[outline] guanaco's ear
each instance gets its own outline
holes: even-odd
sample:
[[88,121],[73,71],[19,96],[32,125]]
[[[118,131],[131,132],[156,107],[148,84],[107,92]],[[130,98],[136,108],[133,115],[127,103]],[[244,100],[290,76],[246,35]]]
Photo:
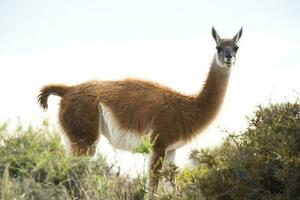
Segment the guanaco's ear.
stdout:
[[217,43],[219,43],[220,39],[221,40],[217,32],[213,26],[212,28],[212,35],[214,39],[216,42]]
[[237,43],[241,37],[242,35],[243,27],[241,27],[241,28],[237,34],[235,35],[233,39],[235,43]]

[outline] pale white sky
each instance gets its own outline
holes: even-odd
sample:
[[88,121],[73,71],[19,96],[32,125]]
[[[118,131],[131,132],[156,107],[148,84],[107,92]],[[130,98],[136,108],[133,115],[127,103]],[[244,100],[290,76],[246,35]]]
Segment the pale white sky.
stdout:
[[[300,64],[299,60],[300,44],[300,2],[295,0],[283,1],[260,0],[248,1],[237,0],[219,1],[142,1],[138,0],[120,1],[82,1],[76,0],[64,1],[54,0],[50,1],[28,0],[0,0],[0,117],[0,121],[9,120],[13,121],[19,116],[26,122],[36,123],[46,116],[55,124],[59,98],[51,97],[49,101],[50,107],[48,113],[43,113],[36,103],[36,97],[41,86],[48,83],[64,83],[73,84],[92,79],[120,79],[128,77],[137,77],[158,82],[185,93],[195,93],[200,89],[204,80],[215,50],[215,44],[211,34],[211,25],[215,26],[221,37],[233,37],[242,25],[244,29],[243,35],[239,43],[240,49],[237,56],[237,62],[233,69],[229,87],[223,108],[218,118],[208,131],[189,147],[205,146],[219,142],[224,135],[219,129],[239,130],[245,126],[245,115],[251,114],[255,105],[295,99],[300,92]],[[121,156],[126,160],[132,155]]]

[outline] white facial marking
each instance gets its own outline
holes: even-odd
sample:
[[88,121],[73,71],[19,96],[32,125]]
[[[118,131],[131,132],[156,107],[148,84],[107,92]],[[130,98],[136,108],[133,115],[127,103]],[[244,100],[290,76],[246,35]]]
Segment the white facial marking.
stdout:
[[231,60],[231,66],[234,66],[236,61],[236,57],[234,55]]
[[220,60],[218,55],[216,52],[215,57],[217,65],[221,66],[219,67],[224,67],[229,68],[235,65],[236,59],[234,55],[230,60],[230,64],[226,64],[227,61],[228,63],[228,59],[226,56],[223,61],[223,62]]
[[223,65],[223,63],[219,58],[218,54],[216,52],[215,57],[215,58],[217,65],[219,65],[221,67],[227,67]]
[[[230,60],[230,65],[226,65],[229,67],[230,67],[234,66],[236,58],[235,60],[235,57],[232,57]],[[228,60],[228,58],[225,58],[224,60],[225,64]]]

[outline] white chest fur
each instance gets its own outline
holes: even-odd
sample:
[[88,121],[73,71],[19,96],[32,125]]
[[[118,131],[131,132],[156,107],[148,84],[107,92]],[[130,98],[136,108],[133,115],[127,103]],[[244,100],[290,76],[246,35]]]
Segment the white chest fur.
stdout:
[[126,130],[123,130],[118,123],[109,107],[106,106],[102,104],[100,104],[100,128],[100,134],[105,136],[108,140],[110,144],[116,148],[129,151],[133,151],[135,149],[141,144],[141,140],[142,138],[141,134]]

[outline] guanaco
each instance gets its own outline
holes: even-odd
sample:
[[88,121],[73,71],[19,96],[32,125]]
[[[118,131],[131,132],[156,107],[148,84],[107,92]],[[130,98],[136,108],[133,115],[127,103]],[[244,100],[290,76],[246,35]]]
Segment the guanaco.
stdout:
[[150,136],[153,143],[153,149],[150,161],[150,171],[149,190],[153,195],[156,191],[159,179],[157,175],[162,166],[164,159],[174,160],[176,149],[185,144],[206,128],[216,116],[222,104],[228,83],[231,69],[236,60],[236,54],[239,48],[237,44],[242,34],[242,27],[239,31],[232,39],[221,39],[213,26],[212,29],[212,35],[216,43],[217,52],[215,54],[209,71],[208,76],[202,89],[198,94],[192,95],[184,95],[169,88],[149,81],[129,79],[117,81],[91,81],[76,85],[70,86],[59,84],[50,84],[43,87],[40,92],[38,100],[42,108],[46,110],[48,106],[47,101],[49,95],[56,95],[61,97],[59,113],[59,121],[62,128],[70,143],[70,149],[73,154],[77,156],[84,155],[93,155],[100,135],[104,135],[115,148],[131,151],[141,144],[141,138],[146,135]]

